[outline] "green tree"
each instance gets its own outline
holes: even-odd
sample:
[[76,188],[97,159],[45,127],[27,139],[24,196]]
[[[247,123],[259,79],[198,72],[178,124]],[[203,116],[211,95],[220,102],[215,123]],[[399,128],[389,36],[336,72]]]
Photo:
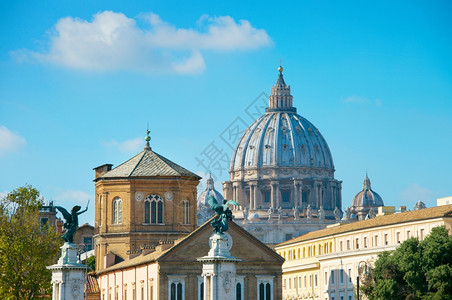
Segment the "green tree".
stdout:
[[0,299],[35,299],[46,293],[50,293],[51,285],[51,272],[45,267],[54,263],[59,251],[61,239],[52,226],[42,226],[39,219],[39,208],[44,204],[38,190],[29,185],[15,189],[0,201]]
[[409,239],[403,243],[393,252],[384,252],[379,255],[374,267],[370,270],[363,283],[362,290],[370,300],[377,299],[445,299],[443,300],[452,299],[452,238],[445,227],[443,226],[433,228],[431,234],[426,237],[423,241],[413,238]]
[[91,271],[95,271],[96,265],[96,258],[93,254],[93,256],[89,256],[86,260],[85,264],[88,266],[90,272]]

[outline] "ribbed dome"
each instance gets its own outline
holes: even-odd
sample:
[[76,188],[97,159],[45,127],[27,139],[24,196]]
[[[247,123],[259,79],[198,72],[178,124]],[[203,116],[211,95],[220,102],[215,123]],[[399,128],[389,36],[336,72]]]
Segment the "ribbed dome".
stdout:
[[224,199],[221,193],[218,192],[214,187],[214,182],[211,176],[211,174],[207,180],[206,188],[199,196],[197,200],[199,204],[200,203],[207,207],[209,207],[208,200],[208,196],[212,196],[217,200],[218,201],[216,202],[221,204]]
[[326,141],[315,126],[307,120],[296,113],[296,108],[292,107],[292,97],[290,93],[290,86],[286,86],[281,71],[280,73],[277,82],[272,88],[269,98],[269,106],[266,110],[266,113],[254,122],[245,132],[239,141],[236,147],[231,160],[230,171],[268,167],[299,167],[320,168],[334,171],[333,159]]
[[363,190],[354,196],[352,203],[352,206],[359,207],[373,207],[384,206],[384,204],[382,198],[375,192],[371,189],[371,183],[366,173],[366,176],[363,183]]

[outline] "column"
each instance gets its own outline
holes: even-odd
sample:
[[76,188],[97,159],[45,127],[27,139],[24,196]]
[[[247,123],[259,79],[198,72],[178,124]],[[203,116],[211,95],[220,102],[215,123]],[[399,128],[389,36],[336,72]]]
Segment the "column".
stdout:
[[298,206],[299,198],[299,181],[298,183],[295,179],[294,181],[293,192],[293,196],[294,202],[293,200],[294,207]]
[[249,191],[250,207],[249,205],[250,210],[254,210],[255,208],[254,191],[254,185],[253,183],[249,183]]
[[301,209],[303,206],[303,184],[304,183],[300,182],[299,191],[299,205]]
[[317,180],[315,183],[316,197],[316,208],[318,209],[320,206],[320,184]]
[[259,193],[258,184],[257,181],[254,185],[254,205],[255,209],[257,209],[259,202],[260,204]]
[[271,208],[275,208],[275,200],[276,202],[275,195],[275,191],[274,193],[275,187],[275,183],[273,182],[270,183],[271,191]]

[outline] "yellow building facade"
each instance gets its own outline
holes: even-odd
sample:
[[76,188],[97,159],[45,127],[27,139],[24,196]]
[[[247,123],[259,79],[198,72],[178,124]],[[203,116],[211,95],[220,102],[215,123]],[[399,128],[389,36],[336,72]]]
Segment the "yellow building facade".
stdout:
[[122,261],[130,259],[145,252],[154,251],[157,246],[168,243],[185,236],[196,229],[196,206],[197,186],[201,177],[187,170],[153,151],[148,142],[143,151],[114,169],[110,163],[95,168],[95,233],[94,238],[96,261],[96,270],[99,271]]
[[372,219],[346,224],[336,224],[325,229],[309,233],[277,245],[276,250],[285,260],[283,267],[283,292],[282,299],[356,300],[357,277],[361,276],[366,268],[373,265],[379,253],[393,250],[404,241],[412,237],[422,240],[437,226],[445,226],[450,232],[452,228],[452,204],[414,211],[378,216]]

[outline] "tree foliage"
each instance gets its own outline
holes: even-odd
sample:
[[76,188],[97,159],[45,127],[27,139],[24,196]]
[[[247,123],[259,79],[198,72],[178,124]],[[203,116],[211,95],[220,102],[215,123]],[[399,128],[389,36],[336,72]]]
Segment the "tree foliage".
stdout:
[[89,256],[86,260],[85,264],[88,266],[90,272],[91,271],[95,271],[96,265],[96,258],[93,254],[92,256]]
[[0,200],[0,299],[34,299],[43,294],[50,292],[51,284],[51,272],[45,267],[54,263],[59,251],[61,239],[53,226],[42,226],[39,217],[39,209],[43,204],[43,200],[39,196],[39,191],[31,186],[27,185],[16,189]]
[[445,227],[443,226],[433,228],[431,233],[422,242],[415,238],[411,238],[404,242],[394,252],[384,252],[379,255],[374,267],[370,271],[363,283],[362,290],[370,300],[377,299],[445,299],[443,300],[452,299],[452,238]]

